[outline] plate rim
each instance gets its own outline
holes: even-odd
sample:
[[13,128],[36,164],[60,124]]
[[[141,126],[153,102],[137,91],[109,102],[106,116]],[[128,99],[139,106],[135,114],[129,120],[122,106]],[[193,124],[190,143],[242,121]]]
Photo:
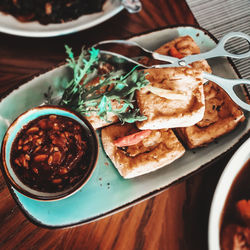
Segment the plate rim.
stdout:
[[[218,160],[225,155],[232,151],[244,142],[248,138],[250,134],[250,129],[245,134],[238,138],[238,141],[224,152],[220,155],[205,163],[195,170],[182,177],[177,179],[169,184],[159,189],[155,190],[132,201],[107,212],[98,215],[81,221],[70,224],[64,225],[55,225],[57,226],[48,225],[40,221],[30,214],[28,212],[23,206],[19,200],[12,187],[7,183],[7,186],[13,197],[18,206],[20,206],[22,212],[29,221],[38,226],[48,229],[52,229],[69,228],[85,224],[99,220],[108,216],[116,213],[133,206],[139,203],[155,196],[166,190],[168,188],[179,183],[193,175],[202,171]],[[198,25],[169,25],[167,26],[147,31],[146,31],[123,39],[127,39],[134,38],[155,32],[173,28],[194,28],[202,31],[217,43],[219,42],[212,33]],[[0,102],[18,88],[26,83],[27,83],[38,76],[43,74],[56,68],[62,66],[66,64],[65,62],[61,62],[54,66],[48,68],[36,74],[25,80],[25,79],[15,88],[14,88],[5,94],[0,98]],[[232,60],[227,59],[229,63],[232,67],[238,77],[240,77],[240,74]]]
[[[223,171],[216,186],[213,196],[210,208],[209,216],[208,221],[208,245],[209,249],[219,249],[220,247],[220,228],[221,227],[217,228],[217,224],[221,222],[221,214],[224,208],[230,191],[235,180],[240,173],[247,161],[244,159],[244,164],[239,164],[235,167],[233,176],[230,179],[230,183],[227,183],[226,195],[222,195],[222,188],[226,181],[229,182],[226,179],[230,174],[232,168],[239,159],[239,157],[243,154],[244,150],[249,149],[250,144],[250,137],[244,141],[231,157],[229,161]],[[222,205],[222,210],[218,211],[218,206],[220,209]],[[246,155],[250,153],[250,151],[248,150]],[[212,228],[216,225],[216,229]],[[218,216],[220,218],[217,220]]]

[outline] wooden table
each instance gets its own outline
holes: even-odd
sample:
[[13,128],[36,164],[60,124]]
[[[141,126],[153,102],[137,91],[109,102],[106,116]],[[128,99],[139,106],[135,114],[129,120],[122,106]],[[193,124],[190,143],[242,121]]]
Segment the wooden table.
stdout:
[[[73,228],[52,230],[41,228],[31,223],[22,213],[10,194],[2,175],[0,179],[0,249],[120,249],[193,249],[207,249],[207,231],[209,210],[213,193],[219,177],[230,157],[240,144],[235,148],[205,169],[191,176],[184,181],[169,188],[159,195],[123,211],[95,222]],[[169,25],[184,24],[196,24],[196,21],[184,0],[143,0],[143,10],[138,14],[130,14],[124,11],[107,21],[95,27],[72,35],[50,38],[27,38],[13,36],[1,33],[0,38],[0,98],[17,86],[24,82],[32,75],[37,74],[65,60],[64,44],[67,44],[74,49],[75,53],[79,53],[83,44],[91,44],[101,40],[126,38],[137,34],[165,27]]]

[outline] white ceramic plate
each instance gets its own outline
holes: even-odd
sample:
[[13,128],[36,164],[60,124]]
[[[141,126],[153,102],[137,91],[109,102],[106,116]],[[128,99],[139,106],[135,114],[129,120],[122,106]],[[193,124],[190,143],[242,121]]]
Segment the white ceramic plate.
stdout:
[[[181,180],[191,174],[200,169],[231,148],[244,136],[248,133],[250,125],[249,120],[249,114],[246,112],[246,121],[230,133],[222,137],[204,148],[192,150],[187,150],[184,156],[171,164],[157,171],[132,179],[123,179],[106,155],[100,142],[100,153],[96,168],[89,182],[79,191],[70,197],[61,201],[49,202],[41,202],[29,199],[10,187],[10,189],[14,197],[24,213],[35,223],[48,227],[63,227],[70,226],[95,220],[128,207],[159,193],[174,183]],[[64,65],[36,77],[12,92],[0,102],[0,143],[8,126],[18,115],[28,109],[41,104],[44,100],[43,94],[47,92],[48,86],[52,86],[56,95],[62,93],[62,84],[71,77],[70,70]],[[167,42],[179,36],[190,35],[197,43],[203,52],[209,50],[215,46],[215,42],[212,36],[202,29],[188,26],[182,27],[172,27],[131,38],[149,49],[154,49]],[[230,78],[237,78],[237,75],[228,60],[224,58],[217,58],[209,61],[209,62],[215,74]]]
[[236,177],[239,173],[242,168],[245,164],[250,158],[250,137],[236,152],[231,159],[224,170],[217,185],[212,202],[211,207],[209,219],[209,229],[208,231],[209,249],[214,250],[220,250],[220,233],[221,217],[224,206],[230,190],[233,183]]
[[58,24],[54,24],[42,25],[37,22],[25,22],[27,23],[20,22],[12,16],[4,14],[0,11],[0,32],[2,32],[14,35],[29,37],[49,37],[69,34],[89,28],[99,24],[105,21],[120,12],[124,7],[120,4],[120,0],[107,0],[103,7],[103,11],[96,13],[82,16],[75,20],[63,23]]

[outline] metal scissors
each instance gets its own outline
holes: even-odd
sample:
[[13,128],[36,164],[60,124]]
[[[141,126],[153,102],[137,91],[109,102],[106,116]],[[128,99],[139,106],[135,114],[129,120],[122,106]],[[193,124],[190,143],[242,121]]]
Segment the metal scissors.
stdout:
[[[100,49],[100,53],[106,55],[116,57],[116,61],[132,63],[132,64],[140,66],[147,69],[152,68],[180,67],[191,67],[190,64],[194,62],[199,60],[212,58],[219,57],[227,57],[241,59],[250,57],[250,48],[247,50],[249,51],[239,54],[231,53],[225,49],[225,46],[228,41],[233,38],[243,38],[247,40],[249,46],[250,47],[250,36],[244,33],[240,32],[230,32],[223,37],[214,48],[209,51],[203,53],[192,55],[187,56],[180,59],[175,57],[160,54],[156,52],[151,51],[141,46],[137,43],[133,41],[119,40],[110,40],[102,41],[92,46],[96,48],[106,45],[110,45],[119,48],[119,53],[111,50],[104,50]],[[243,101],[238,97],[234,90],[234,86],[242,84],[250,85],[250,79],[227,79],[204,72],[203,71],[202,75],[204,79],[213,81],[226,91],[233,101],[245,110],[250,111],[250,104]],[[142,63],[140,59],[144,57],[147,57],[161,62],[149,66]],[[136,51],[136,55],[132,52],[133,56],[128,56],[123,54],[124,51]]]

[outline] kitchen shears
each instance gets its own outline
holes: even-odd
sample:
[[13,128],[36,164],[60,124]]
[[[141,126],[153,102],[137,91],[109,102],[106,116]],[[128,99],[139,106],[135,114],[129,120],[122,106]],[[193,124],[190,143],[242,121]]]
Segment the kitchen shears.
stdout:
[[[190,64],[199,60],[212,58],[219,57],[227,57],[239,59],[248,58],[250,57],[250,36],[244,33],[240,32],[230,32],[220,39],[218,43],[214,48],[209,51],[198,54],[192,55],[187,56],[182,58],[178,58],[157,53],[144,48],[137,43],[133,41],[125,40],[110,40],[102,41],[92,46],[92,47],[97,48],[108,45],[109,46],[113,46],[108,50],[100,49],[100,54],[115,57],[117,62],[124,63],[131,63],[148,69],[151,68],[183,67],[191,67]],[[210,74],[206,72],[201,72],[204,79],[213,81],[225,90],[234,102],[244,109],[250,112],[250,105],[246,102],[239,98],[235,92],[234,87],[237,85],[243,84],[250,85],[250,79],[228,79]],[[228,41],[234,38],[241,38],[245,39],[248,43],[248,51],[240,54],[232,53],[226,50],[225,46]],[[154,64],[149,66],[142,63],[142,58],[145,57],[156,60]],[[124,55],[123,52],[129,52],[133,55]],[[117,48],[119,52],[113,51]]]

